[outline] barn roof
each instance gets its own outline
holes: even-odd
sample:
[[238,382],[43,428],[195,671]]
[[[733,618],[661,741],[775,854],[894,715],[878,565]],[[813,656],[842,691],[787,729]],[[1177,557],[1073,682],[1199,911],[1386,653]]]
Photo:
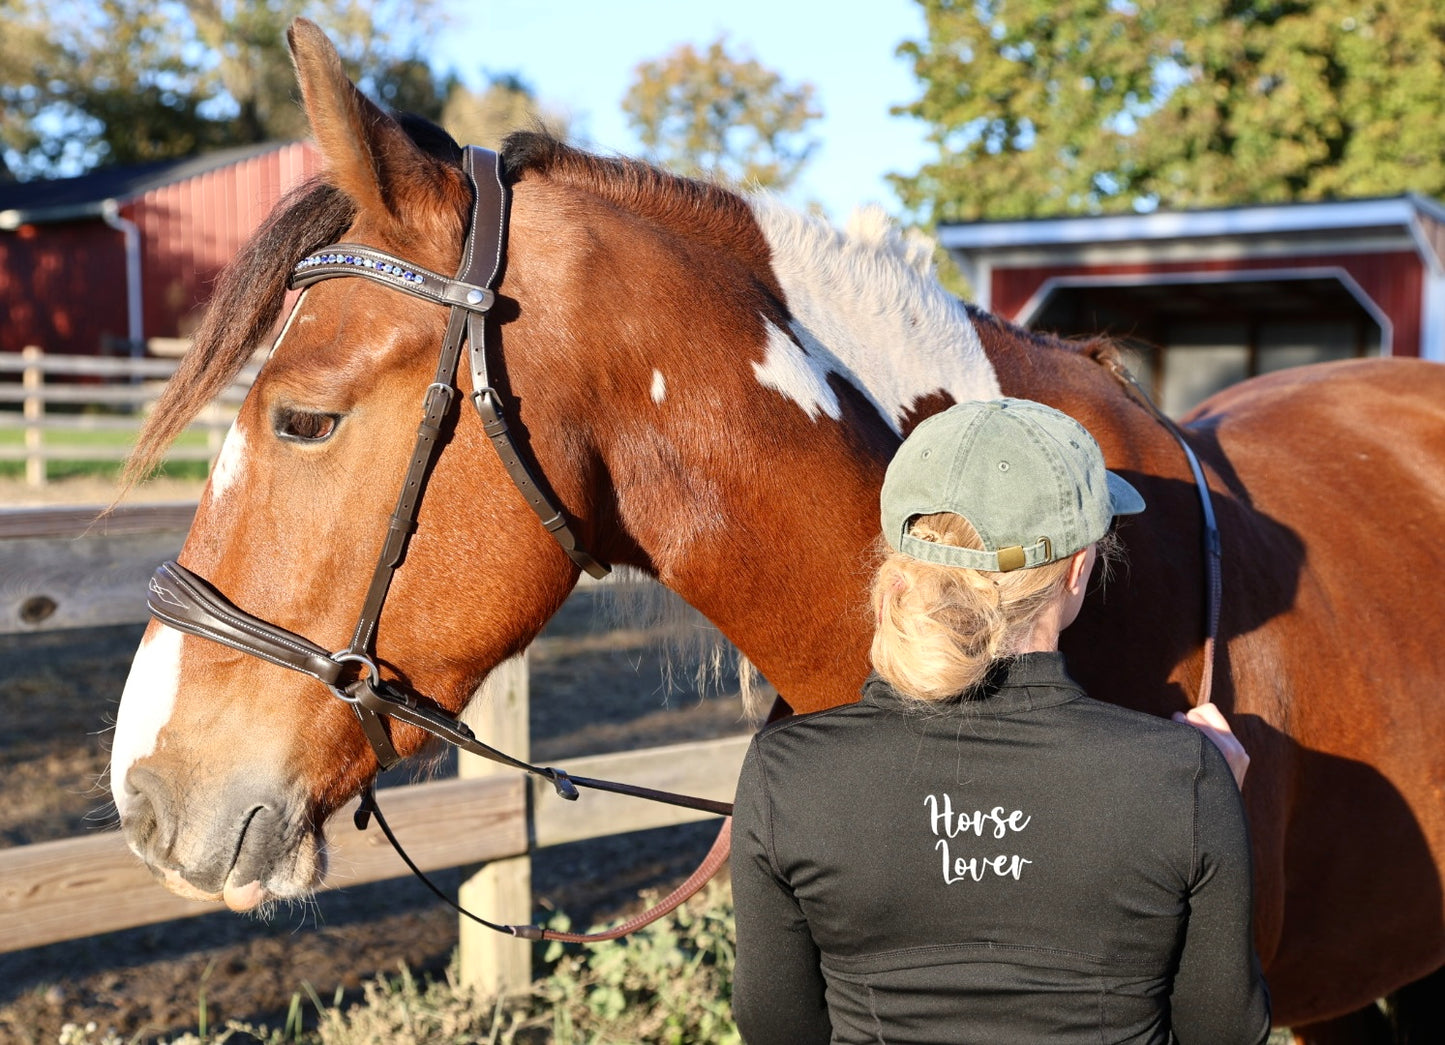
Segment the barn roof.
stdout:
[[134,165],[103,167],[78,177],[0,184],[0,229],[12,229],[24,224],[78,220],[102,216],[107,204],[124,203],[154,189],[186,180],[281,148],[289,143],[270,142],[235,147],[177,160],[166,160]]
[[1445,246],[1436,230],[1445,223],[1445,204],[1422,194],[1408,193],[1397,196],[1326,201],[1252,205],[1190,210],[941,224],[937,235],[942,246],[962,255],[993,255],[997,261],[1008,255],[1044,248],[1053,251],[1084,248],[1099,244],[1163,244],[1211,239],[1229,239],[1243,242],[1264,240],[1326,238],[1372,230],[1404,230],[1416,238],[1423,260],[1437,267],[1445,266]]

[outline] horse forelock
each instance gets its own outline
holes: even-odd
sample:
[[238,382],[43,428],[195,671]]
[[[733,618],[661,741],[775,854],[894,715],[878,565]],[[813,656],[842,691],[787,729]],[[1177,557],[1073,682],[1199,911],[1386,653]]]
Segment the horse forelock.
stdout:
[[289,192],[221,274],[204,317],[181,364],[144,425],[123,471],[123,483],[133,483],[155,469],[172,440],[232,381],[274,328],[287,295],[287,282],[294,264],[310,251],[332,241],[352,222],[356,209],[350,200],[336,188],[314,179]]
[[[751,206],[771,248],[771,264],[793,318],[790,332],[807,361],[795,359],[793,364],[810,366],[823,384],[832,376],[848,382],[870,401],[895,433],[904,434],[923,406],[999,396],[1000,383],[965,306],[934,279],[931,243],[900,233],[879,209],[856,213],[846,230],[838,230],[823,220],[785,207],[770,195],[752,197]],[[769,385],[769,374],[759,373],[760,380]]]

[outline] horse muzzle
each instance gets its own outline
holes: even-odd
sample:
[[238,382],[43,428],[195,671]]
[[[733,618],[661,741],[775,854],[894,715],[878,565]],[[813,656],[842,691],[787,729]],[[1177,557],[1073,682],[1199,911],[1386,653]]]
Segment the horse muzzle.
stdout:
[[139,763],[127,771],[124,786],[127,795],[121,825],[129,845],[171,892],[190,899],[225,902],[233,911],[250,910],[271,899],[302,898],[317,888],[325,874],[325,845],[321,832],[304,812],[306,806],[280,791],[251,780],[232,780],[216,794],[201,796],[173,785],[165,775]]

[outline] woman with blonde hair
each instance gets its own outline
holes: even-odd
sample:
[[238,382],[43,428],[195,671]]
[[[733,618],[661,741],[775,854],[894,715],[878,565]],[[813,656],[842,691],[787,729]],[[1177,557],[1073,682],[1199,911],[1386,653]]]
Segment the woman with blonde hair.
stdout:
[[1077,421],[1038,403],[1006,399],[958,405],[919,424],[890,464],[881,495],[883,534],[891,550],[873,582],[874,669],[858,703],[781,721],[760,732],[746,757],[736,795],[732,870],[737,936],[733,1010],[748,1045],[830,1043],[1260,1043],[1269,1035],[1269,1000],[1251,943],[1251,858],[1239,790],[1248,760],[1217,709],[1207,705],[1172,723],[1090,699],[1067,675],[1058,636],[1077,616],[1098,558],[1111,554],[1113,519],[1145,508],[1138,491],[1105,467],[1098,445]]

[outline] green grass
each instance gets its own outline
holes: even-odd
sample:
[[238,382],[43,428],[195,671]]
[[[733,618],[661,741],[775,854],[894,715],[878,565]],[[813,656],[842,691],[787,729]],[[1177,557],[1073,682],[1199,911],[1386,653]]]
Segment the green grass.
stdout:
[[[62,448],[74,454],[65,458],[47,460],[47,479],[61,479],[85,477],[112,479],[118,475],[123,462],[119,459],[87,458],[84,451],[91,448],[102,448],[110,452],[106,457],[129,449],[135,438],[134,430],[76,430],[52,429],[45,432],[45,444],[48,449]],[[204,479],[207,474],[207,462],[200,460],[168,461],[158,474],[177,479]],[[206,449],[208,435],[203,431],[185,431],[174,444],[177,448]],[[0,447],[24,447],[24,431],[18,428],[0,427]],[[0,460],[0,478],[18,479],[25,477],[25,462],[21,460]]]

